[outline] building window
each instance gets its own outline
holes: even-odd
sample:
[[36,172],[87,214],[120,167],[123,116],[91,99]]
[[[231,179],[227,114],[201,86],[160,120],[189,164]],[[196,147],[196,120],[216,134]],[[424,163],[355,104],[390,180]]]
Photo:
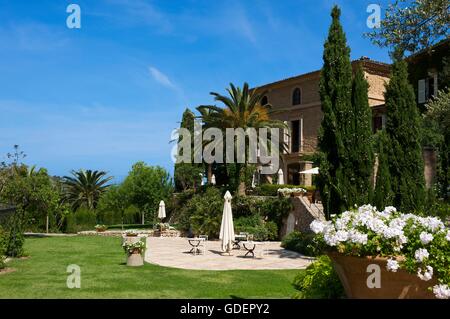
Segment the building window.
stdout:
[[380,130],[385,129],[386,125],[386,114],[378,114],[372,117],[372,127],[373,133],[375,133]]
[[292,99],[292,105],[297,105],[301,104],[301,92],[300,88],[295,88],[293,92]]
[[381,115],[379,116],[377,116],[373,117],[372,122],[373,133],[375,133],[383,128],[383,120]]
[[264,106],[268,104],[268,100],[267,96],[264,96],[261,100],[261,105]]
[[437,92],[437,74],[432,74],[432,76],[428,77],[429,78],[419,80],[418,83],[418,103],[421,104],[426,102],[434,96]]
[[293,185],[299,185],[300,183],[300,170],[301,168],[299,163],[292,163],[294,164],[289,164],[287,168],[288,168],[288,173],[287,180],[288,184]]

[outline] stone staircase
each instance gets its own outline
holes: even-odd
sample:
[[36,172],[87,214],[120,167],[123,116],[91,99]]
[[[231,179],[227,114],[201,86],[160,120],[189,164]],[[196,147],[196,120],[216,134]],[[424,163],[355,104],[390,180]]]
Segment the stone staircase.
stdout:
[[308,197],[304,196],[300,196],[302,197],[299,197],[300,201],[314,218],[317,219],[321,220],[325,220],[324,210],[323,209],[323,205],[320,203],[313,203],[309,201]]

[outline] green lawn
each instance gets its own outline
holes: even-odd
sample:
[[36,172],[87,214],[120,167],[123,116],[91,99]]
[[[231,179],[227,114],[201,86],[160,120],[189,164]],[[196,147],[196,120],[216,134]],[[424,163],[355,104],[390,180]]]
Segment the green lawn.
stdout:
[[[91,237],[37,238],[26,239],[25,250],[30,257],[24,260],[14,260],[8,264],[17,270],[12,273],[0,275],[0,298],[290,298],[295,292],[291,285],[293,279],[300,270],[254,270],[208,271],[184,270],[157,266],[149,264],[135,268],[124,266],[125,256],[121,246],[121,238]],[[66,285],[67,276],[66,269],[69,264],[78,264],[81,268],[81,289],[69,289]]]

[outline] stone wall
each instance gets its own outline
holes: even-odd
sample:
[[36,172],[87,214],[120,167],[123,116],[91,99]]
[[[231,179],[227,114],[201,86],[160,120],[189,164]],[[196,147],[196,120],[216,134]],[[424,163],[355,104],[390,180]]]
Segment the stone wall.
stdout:
[[290,197],[293,205],[293,209],[288,216],[283,219],[283,224],[279,232],[280,238],[284,237],[288,234],[293,231],[298,231],[304,233],[311,233],[311,230],[309,226],[311,222],[317,219],[321,220],[325,220],[324,214],[316,210],[309,206],[308,200],[304,197]]

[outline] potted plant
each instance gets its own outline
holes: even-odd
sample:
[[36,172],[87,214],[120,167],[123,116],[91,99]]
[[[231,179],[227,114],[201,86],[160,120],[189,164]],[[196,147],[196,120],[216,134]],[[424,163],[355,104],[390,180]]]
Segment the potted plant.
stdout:
[[143,256],[145,252],[146,245],[144,241],[140,240],[138,241],[125,241],[122,246],[125,251],[127,255],[127,266],[142,266],[144,263]]
[[103,232],[107,230],[107,226],[105,225],[96,225],[95,228],[96,231],[99,232]]
[[138,231],[134,230],[127,230],[125,234],[127,238],[128,237],[137,237],[139,235]]
[[285,197],[292,196],[290,197],[299,196],[303,196],[304,193],[306,193],[306,190],[302,188],[281,188],[277,190],[278,193]]
[[[317,234],[316,242],[324,246],[329,256],[349,298],[450,298],[450,235],[450,231],[438,217],[423,217],[412,214],[402,214],[393,207],[387,207],[381,212],[371,205],[365,205],[356,209],[345,212],[329,221],[313,221],[310,226],[313,232]],[[378,270],[378,280],[374,277],[368,278],[372,274],[376,275]]]

